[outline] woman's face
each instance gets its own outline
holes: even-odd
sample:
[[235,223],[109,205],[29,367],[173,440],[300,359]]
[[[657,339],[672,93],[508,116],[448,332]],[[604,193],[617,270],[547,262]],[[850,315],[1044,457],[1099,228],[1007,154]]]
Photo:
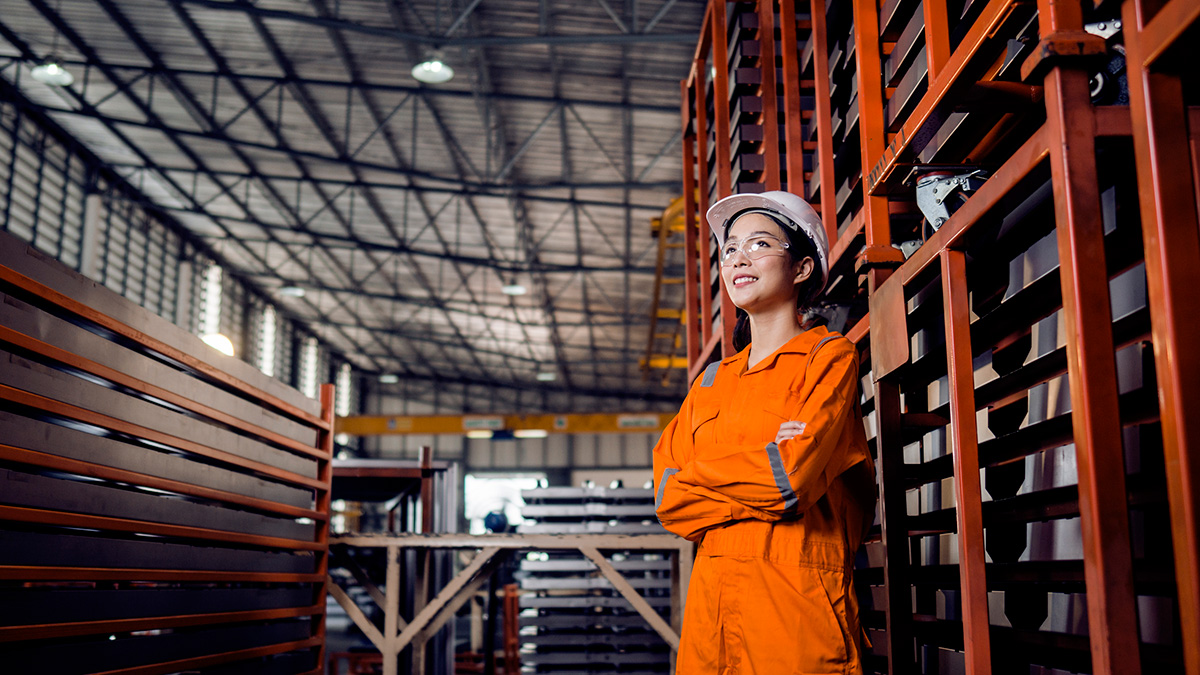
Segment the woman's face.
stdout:
[[752,314],[785,305],[795,308],[797,286],[810,276],[814,265],[811,257],[796,262],[784,246],[787,236],[781,227],[765,214],[751,213],[739,217],[730,228],[721,251],[731,251],[739,247],[722,264],[721,273],[734,305]]

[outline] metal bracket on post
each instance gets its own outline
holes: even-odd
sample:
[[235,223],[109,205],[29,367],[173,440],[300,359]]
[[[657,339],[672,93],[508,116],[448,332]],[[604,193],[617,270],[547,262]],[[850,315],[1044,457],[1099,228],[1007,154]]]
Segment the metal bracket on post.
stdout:
[[918,179],[916,186],[916,203],[933,231],[937,231],[951,216],[950,201],[953,196],[960,194],[964,197],[980,188],[986,180],[987,174],[982,170],[975,170],[967,173],[953,174],[946,172],[931,172]]
[[891,246],[875,245],[873,246],[866,246],[855,256],[855,272],[863,275],[872,269],[895,269],[904,263],[905,257],[901,251]]
[[1041,81],[1048,70],[1066,60],[1081,59],[1103,63],[1107,58],[1108,47],[1105,38],[1087,31],[1060,31],[1046,37],[1041,40],[1021,68],[1022,81]]

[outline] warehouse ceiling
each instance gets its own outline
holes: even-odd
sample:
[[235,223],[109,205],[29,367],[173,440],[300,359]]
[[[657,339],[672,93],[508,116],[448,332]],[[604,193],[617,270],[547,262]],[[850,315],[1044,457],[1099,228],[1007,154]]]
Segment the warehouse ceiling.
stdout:
[[[657,258],[648,223],[680,192],[679,80],[687,75],[705,5],[693,0],[4,0],[0,25],[0,76],[211,248],[237,276],[248,281],[362,370],[424,379],[634,397],[665,394],[656,376],[644,380],[638,362],[645,355]],[[422,85],[410,73],[431,49],[440,49],[456,77],[443,85]],[[30,67],[53,54],[75,75],[75,84],[58,88],[31,79]],[[289,285],[306,289],[302,298],[279,293]],[[502,286],[525,286],[525,295],[507,295]],[[539,382],[538,373],[554,373],[554,382]]]

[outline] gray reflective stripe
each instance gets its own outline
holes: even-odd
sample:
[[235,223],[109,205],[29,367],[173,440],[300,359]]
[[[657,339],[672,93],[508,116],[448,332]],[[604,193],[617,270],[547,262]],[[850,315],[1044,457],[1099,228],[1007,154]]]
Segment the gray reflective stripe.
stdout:
[[777,443],[772,442],[766,445],[766,450],[774,479],[783,499],[785,514],[790,514],[798,504],[798,499],[791,487],[785,472]]
[[664,492],[665,485],[668,478],[678,472],[678,468],[668,467],[664,469],[658,488],[655,503],[656,510],[661,504]]
[[712,387],[715,381],[715,378],[721,362],[715,362],[706,367],[701,384],[702,387]]
[[826,343],[830,341],[836,339],[844,337],[836,334],[831,334],[819,341],[813,348],[810,352],[810,358],[815,355],[820,348]]

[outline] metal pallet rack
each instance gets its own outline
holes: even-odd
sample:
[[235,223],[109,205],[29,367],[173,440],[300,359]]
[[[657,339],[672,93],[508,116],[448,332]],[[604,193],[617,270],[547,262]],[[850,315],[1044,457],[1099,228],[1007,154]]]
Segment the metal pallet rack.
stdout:
[[[830,301],[844,306],[849,335],[861,348],[868,433],[878,458],[881,499],[877,533],[856,576],[875,648],[867,669],[874,672],[1037,672],[1038,667],[1095,673],[1200,672],[1200,565],[1197,561],[1195,422],[1200,416],[1195,326],[1184,317],[1200,292],[1195,155],[1200,99],[1183,50],[1197,36],[1200,11],[1195,2],[1019,2],[1011,0],[856,0],[852,3],[760,0],[753,3],[710,2],[692,71],[682,86],[685,197],[715,174],[717,191],[686,202],[689,223],[720,195],[737,165],[726,153],[731,84],[727,72],[708,69],[739,49],[730,18],[754,8],[760,26],[777,26],[785,139],[798,130],[807,145],[784,144],[786,166],[804,166],[803,153],[817,155],[805,194],[819,202],[833,248]],[[688,231],[689,374],[728,351],[731,310],[724,292],[713,298],[711,247],[704,226]],[[806,126],[801,107],[787,107],[811,88],[816,93],[814,118]],[[804,41],[788,31],[796,14],[808,14],[812,34]],[[777,184],[785,173],[764,155],[764,184]],[[1064,620],[1064,606],[1087,619]],[[713,146],[715,162],[697,162]]]
[[[591,560],[573,551],[533,552],[521,560],[516,574],[522,593],[520,600],[521,662],[536,673],[667,673],[671,662],[670,647],[625,600]],[[666,534],[654,516],[653,493],[650,489],[618,488],[557,487],[523,490],[522,517],[538,521],[517,526],[519,534]],[[614,554],[611,564],[658,614],[669,621],[672,609],[672,558],[656,552],[628,550]]]
[[319,404],[239,360],[221,356],[193,335],[38,253],[7,234],[0,234],[0,545],[0,661],[5,672],[146,674],[179,672],[210,673],[316,674],[322,671],[333,430],[333,386],[322,385]]

